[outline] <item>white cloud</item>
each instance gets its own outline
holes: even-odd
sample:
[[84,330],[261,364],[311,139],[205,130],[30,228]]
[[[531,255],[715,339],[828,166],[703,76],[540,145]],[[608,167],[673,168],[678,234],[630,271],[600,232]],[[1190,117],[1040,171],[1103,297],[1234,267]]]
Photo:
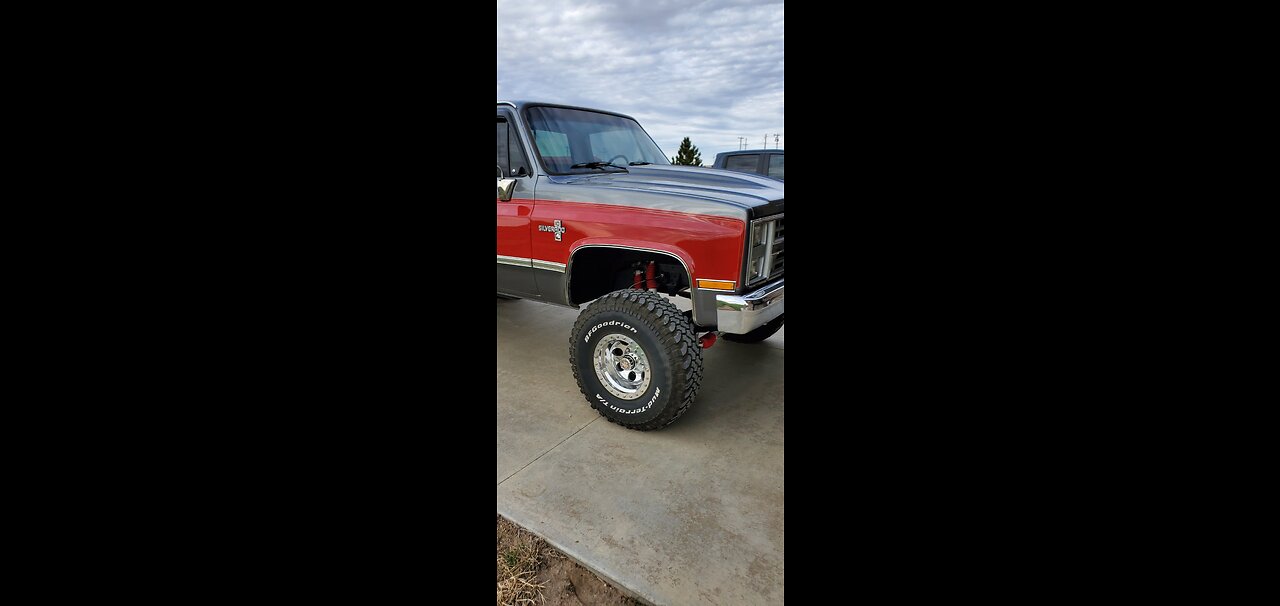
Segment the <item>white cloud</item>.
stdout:
[[747,137],[748,148],[759,148],[766,133],[769,147],[774,147],[774,133],[786,134],[783,129],[783,6],[781,1],[722,0],[690,1],[655,0],[639,1],[498,0],[498,98],[547,101],[605,109],[635,116],[668,155],[674,155],[682,138],[687,136],[701,149],[704,162],[710,164],[717,152],[739,149],[739,136]]

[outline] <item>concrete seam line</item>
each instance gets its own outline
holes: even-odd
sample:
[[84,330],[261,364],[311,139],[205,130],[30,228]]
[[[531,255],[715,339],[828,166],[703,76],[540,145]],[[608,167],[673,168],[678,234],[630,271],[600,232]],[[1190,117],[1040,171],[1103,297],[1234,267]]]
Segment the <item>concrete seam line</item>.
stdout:
[[596,417],[563,439],[558,443],[542,453],[508,476],[498,483],[497,486],[499,486],[506,481],[553,450],[597,420],[601,418],[600,416],[596,416]]

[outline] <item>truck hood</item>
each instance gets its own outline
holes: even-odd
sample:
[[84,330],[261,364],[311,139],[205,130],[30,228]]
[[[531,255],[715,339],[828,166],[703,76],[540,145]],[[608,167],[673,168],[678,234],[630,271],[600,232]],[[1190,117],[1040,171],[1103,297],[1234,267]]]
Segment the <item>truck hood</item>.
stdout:
[[784,196],[784,182],[760,176],[711,168],[667,165],[630,166],[627,173],[616,172],[576,175],[550,176],[548,180],[569,190],[579,190],[596,189],[614,192],[624,190],[684,198],[697,203],[726,205],[743,209],[750,217],[781,213]]

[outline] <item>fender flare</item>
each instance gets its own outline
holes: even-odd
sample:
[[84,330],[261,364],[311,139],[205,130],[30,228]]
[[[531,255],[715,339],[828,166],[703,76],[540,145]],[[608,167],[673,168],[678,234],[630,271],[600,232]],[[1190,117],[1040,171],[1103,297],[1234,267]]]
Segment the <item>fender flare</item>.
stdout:
[[[591,238],[575,242],[571,247],[565,271],[565,300],[571,305],[576,305],[571,298],[572,269],[576,252],[588,248],[607,248],[655,253],[674,258],[683,266],[690,283],[691,296],[697,293],[695,272],[696,266],[687,252],[681,248],[667,244],[616,240],[611,238]],[[699,325],[713,326],[717,323],[714,314],[710,319],[700,317],[695,302],[694,309],[694,322]]]

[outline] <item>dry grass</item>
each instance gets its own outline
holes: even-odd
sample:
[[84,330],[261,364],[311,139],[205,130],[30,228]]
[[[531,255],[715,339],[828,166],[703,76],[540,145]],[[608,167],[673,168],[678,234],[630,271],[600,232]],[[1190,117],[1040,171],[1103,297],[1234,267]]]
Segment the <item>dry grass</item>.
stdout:
[[584,568],[535,535],[497,515],[497,605],[502,606],[636,606],[639,602],[624,595],[621,591],[590,571]]
[[502,606],[520,606],[545,602],[542,592],[545,586],[534,579],[543,564],[549,560],[564,558],[558,552],[534,535],[498,516],[497,521],[497,605]]

